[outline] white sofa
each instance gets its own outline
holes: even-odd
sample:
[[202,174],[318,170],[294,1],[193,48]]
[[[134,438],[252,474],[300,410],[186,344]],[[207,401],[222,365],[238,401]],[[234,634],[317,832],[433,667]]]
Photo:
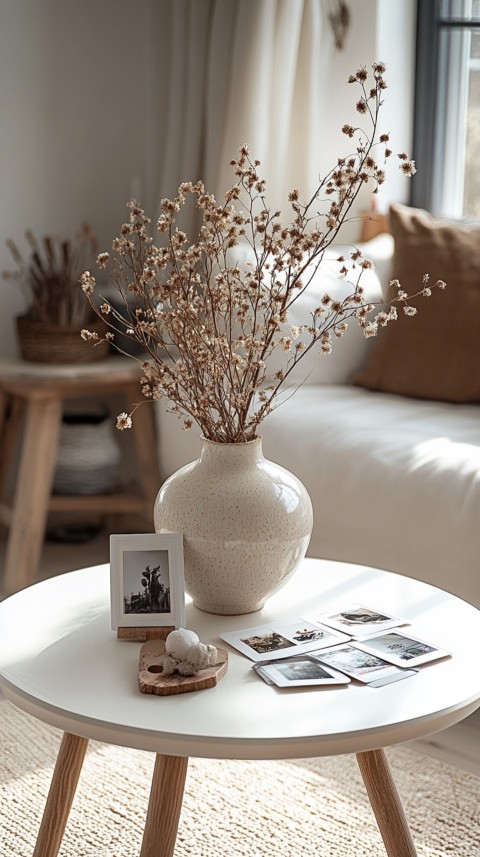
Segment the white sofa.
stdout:
[[[264,455],[293,472],[303,482],[311,496],[314,512],[314,525],[308,555],[383,568],[431,583],[451,592],[480,607],[480,405],[449,404],[372,391],[348,384],[353,372],[362,365],[374,340],[366,340],[358,329],[351,329],[329,357],[316,357],[307,381],[261,425]],[[161,469],[164,478],[199,455],[199,431],[182,432],[177,419],[160,404],[157,408]],[[373,299],[379,296],[382,282],[389,282],[394,239],[384,234],[365,245],[364,252],[375,262],[375,272],[369,272],[368,291]],[[315,304],[318,294],[333,288],[331,271],[321,271],[298,314],[305,312],[305,301]]]

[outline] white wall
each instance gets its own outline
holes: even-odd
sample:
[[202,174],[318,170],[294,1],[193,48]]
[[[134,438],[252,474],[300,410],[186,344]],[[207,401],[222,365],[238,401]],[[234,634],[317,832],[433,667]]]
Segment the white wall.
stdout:
[[[127,213],[124,205],[133,192],[146,196],[152,153],[151,142],[156,123],[149,106],[156,61],[151,45],[151,0],[40,0],[0,0],[0,270],[13,267],[4,241],[10,236],[22,246],[24,229],[30,226],[39,236],[51,232],[65,236],[73,235],[82,221],[87,220],[98,235],[102,248],[108,247]],[[1,280],[0,353],[4,356],[17,350],[11,317],[24,305],[14,285]]]
[[[391,134],[392,149],[395,153],[403,151],[412,152],[416,0],[347,0],[351,15],[351,23],[343,52],[331,51],[331,79],[328,83],[330,99],[325,138],[321,143],[327,167],[335,162],[336,154],[345,150],[345,137],[339,132],[344,123],[359,125],[359,114],[355,112],[355,104],[360,92],[356,86],[347,84],[348,76],[364,65],[369,69],[374,61],[384,61],[387,66],[386,78],[388,86],[381,112],[380,130]],[[398,159],[392,157],[387,165],[387,180],[378,193],[378,211],[386,211],[392,201],[407,202],[409,192],[408,181],[398,169]],[[351,241],[358,237],[358,219],[342,229],[342,240]],[[370,202],[369,193],[365,191],[356,210],[368,209]]]
[[[152,215],[158,194],[158,168],[164,133],[162,110],[169,70],[162,67],[162,16],[167,0],[0,0],[0,270],[12,267],[5,241],[9,236],[21,243],[25,228],[30,227],[39,235],[49,232],[70,236],[84,219],[90,222],[105,250],[126,216],[125,202],[135,193]],[[340,127],[355,118],[352,90],[345,81],[359,65],[369,65],[376,59],[384,59],[389,67],[385,119],[395,141],[395,151],[408,148],[411,143],[415,0],[348,0],[353,21],[343,53],[335,53],[330,40],[318,49],[330,51],[330,74],[325,83],[331,99],[325,122],[325,137],[319,141],[320,167],[330,168],[345,143]],[[10,284],[1,281],[0,356],[14,355],[17,349],[12,318],[24,305],[21,297]],[[406,200],[405,181],[398,173],[391,177],[382,205],[394,198]],[[346,240],[355,240],[359,231],[355,222],[341,236]]]

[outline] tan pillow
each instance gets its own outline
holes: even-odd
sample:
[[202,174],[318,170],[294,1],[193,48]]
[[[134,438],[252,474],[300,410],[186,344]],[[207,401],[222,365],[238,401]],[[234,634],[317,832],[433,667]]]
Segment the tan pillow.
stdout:
[[351,379],[352,383],[366,388],[420,398],[440,400],[455,403],[480,402],[480,225],[466,226],[435,218],[424,211],[397,204],[390,208],[390,222],[395,244],[392,274],[409,294],[422,289],[422,276],[428,272],[432,286],[438,278],[444,280],[448,286],[445,291],[434,289],[431,298],[421,296],[409,302],[419,310],[414,317],[406,317],[398,304],[399,318],[380,331],[366,367]]

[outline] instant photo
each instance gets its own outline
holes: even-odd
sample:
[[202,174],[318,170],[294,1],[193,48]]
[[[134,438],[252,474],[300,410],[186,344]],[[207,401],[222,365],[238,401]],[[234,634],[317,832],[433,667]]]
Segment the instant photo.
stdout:
[[331,646],[349,640],[348,636],[324,625],[315,624],[302,618],[298,618],[285,622],[253,627],[220,635],[223,640],[251,659],[258,662],[280,658],[285,658],[291,655]]
[[404,618],[394,616],[388,612],[357,604],[352,604],[343,609],[334,611],[316,616],[309,616],[310,620],[327,625],[344,633],[354,638],[371,636],[377,632],[384,631],[410,623]]
[[314,656],[322,663],[331,668],[341,672],[360,682],[367,684],[376,683],[379,687],[381,683],[388,683],[397,679],[405,678],[408,671],[403,670],[380,657],[363,651],[351,645],[347,645],[324,651],[315,652]]
[[344,685],[350,683],[350,678],[321,664],[315,659],[308,657],[300,658],[264,664],[256,664],[254,669],[266,682],[282,688],[333,685]]
[[393,631],[369,638],[354,644],[363,651],[378,656],[391,663],[400,667],[415,667],[439,659],[450,656],[450,653],[422,640],[397,631]]

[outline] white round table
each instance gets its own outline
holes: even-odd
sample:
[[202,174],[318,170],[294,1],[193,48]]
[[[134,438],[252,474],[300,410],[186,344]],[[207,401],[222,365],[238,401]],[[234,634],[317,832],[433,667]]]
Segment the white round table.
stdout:
[[[6,697],[23,710],[65,732],[33,857],[54,857],[58,853],[89,738],[157,753],[141,857],[169,857],[173,854],[189,757],[244,759],[281,759],[355,753],[389,857],[413,857],[416,853],[383,748],[442,730],[472,713],[480,705],[480,672],[477,665],[480,648],[480,611],[460,599],[421,582],[366,567],[320,560],[305,560],[294,576],[258,613],[233,617],[209,615],[186,603],[186,626],[198,632],[201,640],[230,650],[228,671],[215,688],[168,697],[141,694],[138,689],[138,658],[141,644],[118,639],[110,626],[109,566],[105,565],[64,574],[25,589],[0,603],[0,686]],[[414,676],[376,689],[352,682],[349,686],[284,690],[268,686],[253,672],[251,661],[221,641],[219,634],[342,607],[358,602],[411,620],[410,632],[452,653],[452,657],[422,666]]]

